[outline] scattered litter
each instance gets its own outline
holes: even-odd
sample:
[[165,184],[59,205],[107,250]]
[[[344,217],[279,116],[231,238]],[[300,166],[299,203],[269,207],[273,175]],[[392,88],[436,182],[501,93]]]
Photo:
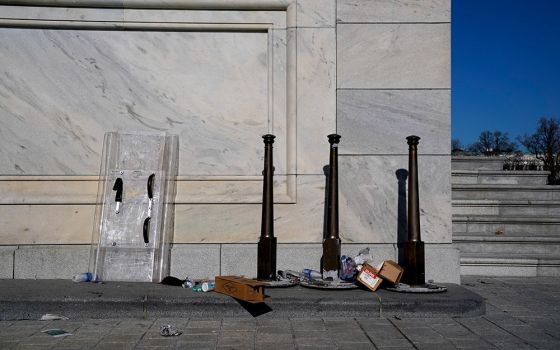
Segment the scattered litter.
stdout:
[[60,329],[49,329],[51,330],[46,330],[40,331],[47,334],[53,337],[63,337],[70,336],[74,335],[72,334]]
[[44,314],[40,319],[40,321],[61,320],[69,320],[69,318],[64,316],[55,314],[51,314],[47,313],[48,314]]
[[216,276],[215,281],[215,292],[227,295],[253,304],[265,302],[264,287],[268,284],[263,282],[253,280],[237,276]]
[[215,286],[215,283],[211,281],[206,282],[202,283],[201,288],[203,292],[208,292],[214,290]]
[[296,272],[298,271],[290,270],[278,270],[277,277],[277,278],[279,281],[284,279],[287,280],[292,280],[298,282],[299,282],[300,277],[300,273]]
[[370,249],[368,248],[363,248],[354,259],[355,264],[358,265],[363,265],[367,263],[371,265],[373,260],[373,258],[370,253]]
[[168,276],[164,278],[163,279],[160,283],[164,285],[178,286],[182,286],[186,280],[182,280],[178,278],[172,276]]
[[192,288],[195,284],[192,280],[187,277],[184,281],[182,285],[183,288]]
[[84,272],[86,273],[82,273],[75,275],[72,279],[73,282],[96,282],[96,279],[94,275],[90,272]]
[[195,284],[191,289],[192,292],[202,292],[202,285],[200,284]]
[[160,327],[160,334],[167,337],[170,336],[178,336],[182,334],[183,332],[174,326],[170,324],[162,324]]
[[401,319],[399,316],[395,315],[394,314],[394,318],[398,320],[402,320]]
[[355,280],[356,275],[358,271],[357,269],[357,265],[353,259],[342,254],[341,258],[341,262],[340,279],[345,281],[352,282]]
[[379,275],[378,270],[374,268],[367,264],[364,264],[360,272],[357,277],[357,280],[372,291],[376,291],[379,287],[383,280]]
[[308,279],[320,279],[322,278],[322,274],[318,271],[310,269],[303,269],[300,275],[301,278]]

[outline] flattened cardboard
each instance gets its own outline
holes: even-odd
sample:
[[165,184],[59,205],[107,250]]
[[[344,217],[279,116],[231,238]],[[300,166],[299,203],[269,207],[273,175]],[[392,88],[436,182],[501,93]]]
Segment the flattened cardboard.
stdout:
[[264,302],[265,298],[264,291],[265,283],[241,277],[237,276],[215,276],[215,284],[214,291],[223,294],[254,304]]

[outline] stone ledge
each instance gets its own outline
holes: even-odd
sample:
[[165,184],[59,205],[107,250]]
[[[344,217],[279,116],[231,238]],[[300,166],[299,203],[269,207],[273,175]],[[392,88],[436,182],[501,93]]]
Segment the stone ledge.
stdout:
[[[127,317],[211,317],[248,316],[250,311],[257,314],[266,310],[267,306],[261,305],[247,309],[239,302],[232,298],[216,293],[195,293],[182,288],[149,283],[127,283],[113,282],[101,284],[83,283],[79,284],[64,280],[1,280],[0,288],[0,320],[38,319],[45,313],[57,313],[68,317],[72,320],[90,318],[119,318],[126,312]],[[482,297],[458,285],[448,284],[448,292],[437,294],[416,294],[396,293],[380,290],[375,293],[365,290],[335,291],[323,291],[298,287],[283,289],[267,289],[265,293],[271,297],[266,304],[271,310],[259,317],[270,318],[301,317],[385,317],[392,315],[411,317],[463,317],[478,316],[485,313],[485,304]]]

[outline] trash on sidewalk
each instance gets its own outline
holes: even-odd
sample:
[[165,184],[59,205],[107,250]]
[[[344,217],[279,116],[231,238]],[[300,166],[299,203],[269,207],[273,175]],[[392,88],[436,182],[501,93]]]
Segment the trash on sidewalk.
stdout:
[[97,280],[94,275],[90,272],[84,272],[86,273],[81,273],[74,276],[72,279],[73,282],[97,282]]
[[179,286],[183,286],[183,285],[188,279],[182,280],[178,278],[171,276],[165,276],[160,283],[164,285]]
[[69,318],[61,315],[46,313],[48,314],[44,314],[40,319],[40,321],[60,320],[69,320]]
[[213,281],[207,281],[202,283],[198,282],[190,289],[194,292],[209,292],[213,290],[214,290],[215,284]]
[[46,330],[40,331],[47,334],[53,337],[61,337],[72,336],[73,334],[67,332],[61,329],[49,329],[51,330]]
[[192,288],[195,284],[192,280],[187,277],[184,281],[182,285],[183,288]]
[[253,280],[237,276],[216,276],[215,281],[214,291],[223,294],[254,304],[264,302],[265,299],[264,290],[266,283]]
[[373,268],[368,264],[364,264],[361,269],[357,277],[357,281],[361,282],[364,285],[371,290],[375,292],[379,287],[383,280],[378,274],[377,269]]
[[163,336],[169,337],[170,336],[178,336],[182,334],[183,332],[174,326],[170,324],[162,324],[160,327],[160,334]]
[[354,259],[354,262],[358,265],[363,265],[367,263],[371,265],[373,258],[371,254],[370,255],[370,251],[369,247],[365,247],[367,248],[362,249]]
[[341,262],[340,279],[344,281],[350,282],[354,282],[357,272],[358,274],[357,265],[354,260],[350,257],[343,255],[341,257]]
[[391,283],[391,284],[398,285],[403,274],[404,269],[395,262],[391,260],[386,260],[377,267],[373,267],[367,263],[363,265],[359,274],[358,275],[357,280],[373,291],[376,291],[379,287],[381,283],[385,280]]
[[381,266],[378,270],[380,276],[384,279],[390,282],[395,285],[399,283],[404,271],[402,267],[395,262],[391,260],[385,260]]

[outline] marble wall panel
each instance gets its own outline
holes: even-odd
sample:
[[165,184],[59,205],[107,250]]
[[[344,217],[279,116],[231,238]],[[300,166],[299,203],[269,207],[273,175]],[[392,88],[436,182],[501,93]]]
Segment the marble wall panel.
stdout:
[[334,27],[335,25],[336,0],[297,0],[297,27]]
[[[351,242],[396,243],[398,235],[404,235],[406,231],[406,185],[403,181],[400,187],[396,172],[400,169],[408,169],[408,156],[342,156],[339,161],[340,213],[340,226],[341,236]],[[427,243],[451,243],[451,205],[450,156],[419,156],[418,163],[419,170],[421,230],[422,240]]]
[[328,164],[329,156],[329,146],[326,135],[336,132],[336,54],[335,29],[321,28],[299,28],[298,32],[297,47],[298,62],[297,93],[297,107],[298,123],[297,128],[298,174],[323,174],[323,167]]
[[2,205],[0,208],[0,232],[2,244],[7,245],[30,244],[90,244],[92,239],[93,222],[95,205]]
[[451,0],[345,0],[337,0],[337,23],[362,22],[378,23],[413,22],[449,22],[451,15]]
[[337,83],[339,88],[450,88],[450,24],[445,24],[338,24],[337,29]]
[[419,154],[433,154],[450,155],[450,90],[340,90],[337,94],[337,130],[343,137],[339,150],[340,154],[408,154],[408,146],[404,137],[414,134],[421,137],[421,143],[419,147]]
[[165,130],[181,135],[180,175],[259,175],[262,167],[262,143],[260,136],[268,131],[269,88],[268,83],[268,37],[267,33],[155,32],[132,32],[53,30],[32,30],[3,28],[0,33],[0,111],[2,120],[0,158],[0,173],[5,174],[94,174],[98,172],[103,133],[108,130]]
[[[260,235],[261,211],[261,204],[248,204],[216,205],[195,204],[191,205],[176,205],[174,242],[179,243],[252,243],[257,242]],[[275,218],[275,234],[280,243],[299,242],[321,242],[323,233],[325,182],[325,176],[307,176],[299,175],[297,179],[298,192],[296,204],[278,204],[274,206]]]

